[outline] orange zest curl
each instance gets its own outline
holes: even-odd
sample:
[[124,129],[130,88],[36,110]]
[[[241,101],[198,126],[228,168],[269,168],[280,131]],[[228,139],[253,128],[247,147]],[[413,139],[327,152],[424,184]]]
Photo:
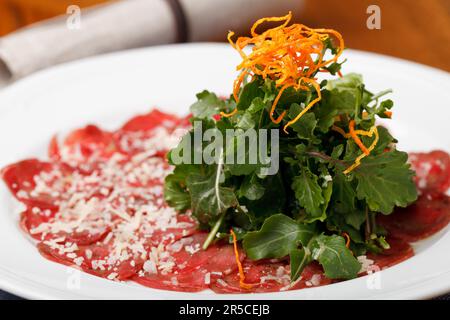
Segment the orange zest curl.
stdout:
[[378,142],[379,138],[377,127],[375,125],[368,131],[360,131],[365,135],[371,137],[375,134],[375,137],[371,145],[367,149],[368,153],[367,154],[363,152],[360,156],[357,157],[352,165],[343,172],[344,174],[348,174],[349,173],[353,170],[360,165],[360,161],[368,155],[370,154],[370,153],[375,147]]
[[342,234],[346,241],[345,245],[348,249],[350,246],[350,235],[349,237],[348,233],[344,232]]
[[235,254],[236,261],[238,268],[240,280],[239,283],[240,283],[240,287],[244,289],[251,289],[253,285],[245,283],[245,276],[242,265],[240,260],[239,253],[237,245],[237,239],[235,234],[233,230],[231,229],[230,228],[230,233],[233,239],[234,252]]
[[279,92],[272,105],[270,113],[270,119],[271,119],[273,123],[277,124],[281,122],[284,117],[286,113],[286,110],[284,110],[280,116],[276,119],[274,119],[273,115],[275,111],[275,108],[278,102],[281,97],[282,93],[289,87],[296,86],[291,84],[285,84],[279,91]]
[[[386,111],[384,111],[384,115],[388,117],[388,118],[392,118],[393,112],[388,110]],[[363,119],[365,119],[367,116],[368,114],[365,110],[362,114]]]
[[[236,68],[240,73],[233,86],[233,95],[237,103],[239,99],[239,92],[245,76],[249,75],[272,79],[275,83],[276,87],[280,89],[271,107],[270,116],[271,120],[278,125],[286,115],[286,109],[276,119],[274,115],[276,107],[284,91],[291,87],[297,90],[316,90],[318,97],[313,100],[292,120],[287,123],[283,129],[286,133],[287,128],[296,122],[310,109],[321,100],[320,87],[314,76],[317,72],[329,72],[326,68],[329,64],[336,62],[344,49],[344,42],[340,33],[331,29],[314,29],[301,24],[289,24],[293,16],[290,11],[287,15],[280,17],[268,17],[257,20],[251,28],[251,37],[239,37],[233,42],[234,32],[230,31],[228,35],[228,40],[232,47],[240,54],[242,61]],[[324,61],[324,55],[326,48],[324,41],[332,37],[337,41],[336,52],[330,59]],[[277,26],[269,29],[259,34],[256,29],[266,22],[282,22]],[[248,53],[243,50],[250,45],[252,51]],[[236,112],[233,111],[225,116],[230,116]]]
[[237,108],[235,108],[232,112],[229,113],[221,112],[220,111],[220,115],[227,118],[232,116],[237,113]]
[[[320,87],[315,80],[314,80],[307,78],[302,78],[301,81],[304,81],[311,84],[315,89],[317,94],[317,98],[311,101],[294,119],[290,121],[284,126],[283,130],[287,133],[287,127],[288,127],[296,122],[315,104],[319,101],[321,100],[321,96]],[[284,110],[282,116],[285,112]]]
[[392,116],[392,111],[385,111],[384,114],[389,118],[393,117]]
[[[235,80],[233,86],[233,95],[236,102],[238,102],[238,98],[237,93],[242,84],[245,77],[248,73],[245,70],[240,73],[240,75]],[[221,116],[226,117],[230,117],[237,113],[237,108],[235,108],[232,112],[228,113],[222,112],[220,112]]]
[[364,154],[369,155],[370,152],[368,150],[364,145],[360,139],[355,131],[354,126],[355,128],[355,122],[354,120],[350,120],[349,125],[349,133],[351,137],[358,146],[363,152]]
[[[369,131],[361,130],[354,130],[355,123],[352,119],[349,124],[349,133],[347,133],[341,128],[333,125],[331,129],[339,133],[344,137],[348,139],[348,138],[352,138],[355,142],[360,148],[364,152],[359,156],[357,157],[352,165],[342,173],[347,174],[360,165],[360,161],[365,157],[369,155],[373,150],[378,142],[379,138],[377,127],[374,124]],[[367,149],[364,145],[359,138],[358,135],[366,136],[371,137],[375,135],[375,137],[371,145]]]

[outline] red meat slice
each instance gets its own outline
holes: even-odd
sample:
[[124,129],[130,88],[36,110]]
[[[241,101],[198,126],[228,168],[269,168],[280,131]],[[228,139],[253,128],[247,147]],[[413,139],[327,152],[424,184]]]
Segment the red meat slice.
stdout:
[[[333,280],[325,277],[323,269],[318,262],[313,262],[306,266],[302,273],[302,279],[298,283],[298,284],[292,287],[291,290],[306,288],[312,286],[320,286],[327,285],[333,283]],[[316,280],[313,280],[315,276]]]
[[[172,255],[175,261],[176,267],[168,274],[147,274],[144,276],[135,276],[133,280],[143,285],[155,288],[168,290],[193,292],[206,289],[220,277],[231,273],[237,269],[236,262],[232,245],[226,244],[216,244],[211,246],[206,250],[200,249],[192,254],[186,251],[184,248]],[[192,236],[192,241],[188,244],[193,248],[199,248],[203,243],[207,235],[204,233],[199,233]],[[209,281],[205,280],[209,277]],[[241,252],[240,256],[243,256]]]
[[367,258],[373,260],[375,265],[376,265],[382,269],[390,267],[399,263],[407,259],[408,259],[414,255],[414,251],[410,245],[405,241],[401,239],[395,238],[389,238],[388,242],[391,248],[382,252],[381,254],[368,253]]
[[416,171],[415,181],[419,189],[423,191],[441,193],[445,193],[450,186],[450,155],[443,151],[438,150],[427,153],[413,153],[409,154],[409,162],[411,163],[412,169]]
[[55,203],[55,197],[49,194],[41,194],[34,196],[29,196],[29,194],[36,186],[34,178],[37,175],[43,172],[51,172],[53,169],[60,170],[63,175],[69,174],[71,170],[69,167],[63,164],[54,164],[47,162],[43,162],[36,159],[29,159],[11,165],[5,168],[1,172],[1,176],[12,193],[18,200],[31,207],[34,206],[47,208]]
[[103,240],[111,230],[109,227],[106,227],[101,229],[97,232],[90,232],[88,231],[69,233],[62,232],[55,235],[54,237],[61,237],[63,236],[67,239],[64,241],[75,243],[79,246],[83,246],[92,244]]
[[28,192],[34,189],[35,183],[33,177],[37,175],[43,171],[49,172],[53,167],[51,163],[45,162],[40,161],[36,159],[27,159],[8,166],[4,168],[1,172],[2,177],[6,184],[10,190],[20,201],[24,198],[16,193],[21,190]]
[[[183,238],[184,240],[188,239],[192,239],[192,242],[188,242],[186,245],[197,251],[192,254],[185,249],[184,248],[179,251],[172,254],[177,266],[175,271],[181,274],[190,273],[200,269],[204,270],[207,272],[221,272],[227,275],[237,268],[236,261],[234,253],[233,246],[229,244],[218,244],[210,245],[207,250],[200,249],[206,239],[207,235],[206,233],[198,233],[187,238]],[[240,257],[243,258],[242,252],[240,252]]]
[[285,267],[285,264],[281,263],[269,263],[266,261],[257,262],[246,259],[243,264],[245,275],[245,282],[252,285],[252,288],[246,289],[240,287],[240,278],[238,272],[235,272],[221,279],[223,281],[216,281],[211,287],[212,290],[218,293],[243,293],[266,292],[275,292],[288,285],[288,282],[281,283],[274,280],[265,281],[265,282],[261,284],[261,277],[275,276],[276,272],[279,267]]
[[[240,287],[239,282],[239,274],[235,273],[225,277],[222,281],[218,281],[213,284],[211,289],[218,293],[254,293],[277,292],[281,290],[294,290],[314,286],[320,286],[332,283],[332,281],[324,276],[322,267],[315,262],[308,265],[303,271],[300,280],[295,283],[292,287],[289,287],[290,281],[289,267],[287,262],[272,262],[265,260],[257,261],[245,260],[243,264],[245,275],[245,283],[253,285],[251,289],[245,289]],[[311,281],[314,276],[316,281]],[[279,274],[280,267],[282,272]]]
[[41,242],[37,244],[37,248],[40,254],[47,259],[64,265],[70,266],[74,265],[73,261],[64,255],[58,253],[57,249],[53,249],[48,245],[43,242]]
[[61,157],[59,145],[57,135],[54,135],[51,140],[48,149],[48,155],[50,159],[57,161],[59,161]]
[[[130,260],[132,259],[119,263],[121,264],[117,267],[117,271],[115,271],[118,275],[117,274],[117,279],[121,281],[127,280],[132,278],[142,269],[143,261],[139,260]],[[132,265],[131,261],[135,262]]]
[[388,216],[378,215],[378,221],[389,233],[389,234],[410,242],[414,242],[432,235],[446,226],[450,221],[450,200],[448,196],[443,194],[422,194],[416,202],[407,208],[399,208],[392,214]]
[[[27,207],[25,211],[21,213],[20,224],[22,228],[34,238],[41,241],[41,233],[31,233],[30,230],[34,229],[43,223],[48,222],[52,218],[53,218],[57,211],[58,211],[58,207],[50,204],[46,205],[39,203],[35,206],[31,205]],[[37,208],[38,210],[33,209]]]
[[[131,155],[140,152],[145,151],[146,140],[154,137],[157,129],[165,128],[168,133],[172,134],[175,129],[186,129],[190,127],[189,116],[181,118],[171,114],[164,113],[156,109],[155,109],[150,112],[133,118],[129,121],[120,129],[115,132],[114,136],[116,140],[116,144],[121,147],[121,152]],[[162,149],[158,149],[158,146],[155,146],[155,156],[161,157],[165,157],[168,150]]]
[[[82,157],[86,160],[95,154],[96,155],[101,158],[109,158],[114,153],[118,151],[118,149],[115,144],[115,141],[111,132],[104,131],[94,125],[89,125],[85,127],[74,131],[67,136],[63,142],[63,146],[69,149],[69,154],[74,154],[81,153]],[[54,142],[50,144],[50,150],[55,150],[57,149],[53,146]]]
[[[186,275],[182,277],[176,277],[173,275],[170,276],[166,275],[147,275],[142,277],[138,276],[131,277],[131,280],[145,286],[157,289],[174,291],[191,292],[198,292],[203,290],[207,287],[204,284],[204,278],[193,275]],[[181,282],[178,280],[179,278]]]
[[183,118],[178,118],[177,116],[162,112],[156,109],[154,109],[146,114],[137,116],[128,121],[119,131],[129,132],[144,131],[150,131],[157,127],[161,126],[165,126],[169,128],[174,128],[178,125],[180,125]]
[[[80,265],[75,264],[72,258],[69,258],[66,253],[62,253],[57,249],[53,248],[45,242],[39,242],[37,247],[41,255],[50,260],[65,265],[75,267],[93,275],[105,278],[112,273],[116,274],[115,280],[126,280],[136,275],[142,267],[142,261],[138,259],[133,261],[133,265],[130,259],[118,263],[112,268],[103,270],[98,268],[94,270],[92,261],[97,260],[105,260],[112,249],[107,245],[100,243],[95,243],[88,245],[79,245],[79,248],[76,252],[77,256],[84,258]],[[91,251],[88,256],[87,251]]]

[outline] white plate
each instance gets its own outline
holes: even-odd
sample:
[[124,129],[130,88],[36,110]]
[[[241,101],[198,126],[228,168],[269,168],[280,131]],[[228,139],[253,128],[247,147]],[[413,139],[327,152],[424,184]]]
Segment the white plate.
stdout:
[[[155,105],[166,111],[184,114],[195,99],[195,94],[205,88],[223,94],[230,93],[235,74],[234,69],[239,59],[237,54],[225,44],[190,44],[150,48],[103,56],[56,67],[39,73],[23,80],[0,92],[0,167],[27,157],[44,157],[47,143],[55,132],[63,132],[90,123],[99,124],[105,128],[115,128],[136,113],[144,113]],[[18,217],[5,186],[0,183],[0,288],[27,298],[50,298],[73,299],[81,298],[120,299],[309,299],[358,299],[427,298],[450,291],[450,228],[419,244],[414,257],[398,265],[383,271],[373,278],[364,277],[327,286],[288,292],[252,295],[219,295],[209,292],[191,294],[156,290],[129,283],[117,283],[81,273],[42,258],[32,243],[18,227]],[[439,148],[450,151],[448,130],[450,91],[450,77],[447,73],[420,65],[384,56],[349,50],[343,56],[349,60],[344,66],[344,72],[356,71],[363,74],[368,88],[374,91],[390,88],[395,89],[392,97],[395,101],[394,118],[389,127],[400,141],[399,148],[409,151],[428,150]],[[77,276],[81,283],[77,289]]]

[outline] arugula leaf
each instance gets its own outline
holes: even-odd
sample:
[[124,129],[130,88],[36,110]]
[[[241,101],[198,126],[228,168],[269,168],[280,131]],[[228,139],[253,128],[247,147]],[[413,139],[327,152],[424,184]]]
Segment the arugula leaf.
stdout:
[[292,189],[294,190],[296,198],[301,206],[304,207],[308,215],[313,218],[319,218],[322,214],[322,210],[320,210],[321,205],[325,203],[325,200],[322,193],[322,189],[318,183],[318,177],[312,173],[308,168],[302,168],[300,174],[300,175],[293,177]]
[[249,200],[257,200],[263,197],[265,190],[264,186],[262,185],[260,180],[257,176],[256,174],[252,174],[245,177],[243,182],[242,183],[240,188],[237,193],[240,197],[244,197],[248,199]]
[[239,176],[248,175],[258,171],[265,165],[261,163],[257,147],[257,145],[249,143],[250,141],[259,140],[258,136],[256,135],[252,138],[249,137],[256,131],[251,131],[247,132],[238,128],[235,133],[225,151],[226,155],[225,154],[226,159],[230,156],[234,158],[234,163],[227,163],[225,166],[228,171],[233,175]]
[[255,127],[255,123],[254,116],[252,113],[246,111],[241,117],[236,126],[244,130],[247,130]]
[[358,182],[357,190],[357,195],[360,200],[365,199],[371,211],[381,212],[384,214],[391,214],[395,206],[405,207],[417,199],[417,190],[412,179],[414,173],[407,162],[408,155],[406,153],[394,150],[395,151],[385,152],[375,156],[370,156],[365,158],[361,161],[361,165],[354,170],[354,174]]
[[356,277],[361,267],[360,263],[358,261],[353,255],[351,251],[345,246],[345,240],[343,237],[335,235],[328,236],[322,234],[313,239],[310,246],[312,254],[312,258],[320,263],[324,269],[326,277],[333,279],[351,279]]
[[379,117],[384,118],[390,118],[384,113],[389,110],[393,107],[394,104],[392,100],[388,99],[383,101],[382,101],[380,105],[376,110],[375,112]]
[[252,114],[256,114],[262,110],[266,107],[266,104],[262,98],[258,96],[259,97],[254,98],[246,111],[252,113]]
[[312,108],[314,114],[317,121],[317,126],[316,124],[317,129],[324,133],[328,132],[329,128],[334,124],[334,120],[338,112],[334,105],[330,102],[332,94],[329,90],[323,90],[322,96],[322,100],[319,102],[317,107]]
[[291,271],[290,275],[291,281],[292,282],[296,280],[301,276],[302,272],[307,265],[312,261],[310,249],[309,251],[308,247],[304,247],[300,249],[296,248],[292,250],[291,251],[289,255],[290,257],[290,267]]
[[339,90],[354,89],[359,87],[363,84],[363,80],[362,75],[355,73],[349,73],[342,77],[327,81],[326,89],[329,90],[337,89]]
[[280,258],[287,255],[301,243],[303,246],[307,245],[312,236],[315,234],[315,226],[311,224],[309,225],[300,224],[287,216],[282,214],[276,214],[267,218],[259,231],[250,232],[244,237],[243,246],[249,258],[255,260],[267,258]]
[[352,185],[352,181],[350,181],[348,177],[343,174],[342,172],[338,171],[333,179],[333,188],[332,199],[334,212],[335,211],[342,214],[346,214],[351,212],[356,209],[356,203],[355,205],[356,197],[356,193]]
[[332,90],[329,99],[329,103],[335,107],[337,111],[337,114],[348,114],[352,116],[358,114],[362,96],[361,90],[358,88],[348,88],[340,90],[336,89]]
[[[310,112],[312,113],[307,113],[301,117],[298,121],[291,126],[293,130],[297,133],[298,137],[302,139],[311,140],[314,138],[314,130],[317,124],[314,113]],[[289,113],[290,118],[292,119],[304,109],[298,104],[295,103],[291,105]],[[315,142],[320,142],[320,140],[314,139]]]
[[322,92],[322,98],[318,106],[313,108],[313,112],[317,121],[317,129],[324,133],[328,132],[330,127],[334,124],[336,115],[347,115],[358,119],[363,100],[364,86],[362,80],[362,75],[351,73],[340,78],[332,80],[328,80]]
[[198,101],[193,104],[190,108],[191,112],[195,118],[202,119],[212,118],[213,115],[219,114],[220,110],[224,108],[225,102],[217,97],[216,94],[210,92],[206,90],[202,92],[197,94]]
[[342,64],[347,60],[342,61],[344,62],[339,63],[335,62],[330,65],[329,66],[324,68],[325,69],[329,71],[331,75],[336,75],[341,69]]
[[247,200],[247,198],[241,198],[238,200],[244,204],[252,217],[255,229],[258,228],[267,217],[284,211],[286,200],[286,193],[282,178],[280,173],[276,174],[277,175],[268,176],[263,179],[259,179],[258,182],[264,189],[264,194],[260,198],[253,200]]
[[350,116],[359,114],[359,110],[363,97],[363,85],[362,76],[354,73],[350,73],[341,78],[327,81],[326,89],[330,91],[330,95],[328,97],[328,103],[338,110],[337,114],[349,114]]
[[237,104],[237,109],[240,110],[245,110],[251,106],[252,102],[256,97],[260,97],[260,98],[264,97],[264,92],[261,88],[261,81],[257,79],[257,80],[247,83],[243,88],[240,94],[238,103]]
[[232,188],[220,186],[222,180],[221,165],[217,165],[215,166],[209,166],[202,172],[191,174],[187,177],[186,181],[187,187],[191,196],[191,206],[193,213],[201,223],[206,223],[213,224],[219,215],[224,212],[229,208],[234,206],[238,203]]
[[321,216],[315,217],[312,218],[307,220],[308,223],[318,220],[323,222],[327,217],[327,212],[328,206],[330,202],[333,188],[333,183],[329,181],[323,189],[323,192],[324,202],[320,207],[322,212]]
[[[207,141],[205,141],[196,145],[194,139],[195,141],[195,135],[197,132],[201,135],[202,130],[212,129],[212,132],[217,132],[218,130],[213,119],[203,119],[191,118],[195,121],[193,129],[186,133],[182,138],[179,144],[168,152],[167,157],[169,164],[182,166],[188,164],[201,164],[203,158],[203,154],[207,146],[209,145]],[[215,140],[214,136],[210,138],[212,139],[211,147],[215,144]]]
[[338,160],[342,154],[344,150],[344,145],[340,144],[336,146],[333,149],[331,154],[331,158]]
[[172,173],[165,178],[164,193],[165,201],[173,208],[178,211],[183,212],[190,208],[191,202],[191,198],[189,193],[186,189],[186,180],[189,170],[187,164],[182,166],[177,166]]
[[354,209],[354,210],[348,212],[344,215],[345,221],[346,223],[357,230],[359,230],[359,229],[366,219],[365,212],[362,210],[358,209]]
[[[381,153],[393,143],[397,142],[385,127],[379,126],[377,126],[377,128],[379,136],[379,140],[371,154],[377,154]],[[368,137],[362,137],[362,140],[365,145],[369,145],[372,143],[373,139]]]

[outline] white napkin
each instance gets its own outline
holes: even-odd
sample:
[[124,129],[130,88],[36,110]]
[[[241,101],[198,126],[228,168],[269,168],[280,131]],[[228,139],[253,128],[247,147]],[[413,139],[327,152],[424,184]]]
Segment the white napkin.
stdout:
[[[165,0],[123,0],[80,11],[79,29],[73,27],[75,22],[73,12],[69,10],[72,15],[63,16],[35,24],[0,38],[0,86],[42,69],[64,62],[98,54],[139,47],[175,42],[177,37],[176,21],[172,9]],[[298,12],[303,0],[178,0],[184,10],[189,28],[189,41],[202,41],[224,39],[228,30],[247,31],[249,27],[258,17],[284,15],[290,10]]]

